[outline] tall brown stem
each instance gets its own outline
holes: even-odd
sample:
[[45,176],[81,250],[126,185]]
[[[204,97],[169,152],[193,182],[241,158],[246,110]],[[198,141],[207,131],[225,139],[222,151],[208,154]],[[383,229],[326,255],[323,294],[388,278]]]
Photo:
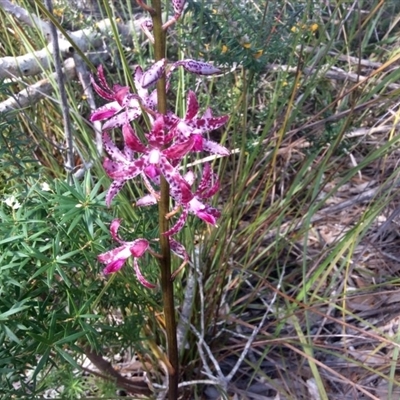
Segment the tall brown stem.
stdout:
[[[168,399],[175,400],[178,398],[178,389],[179,367],[178,352],[176,330],[176,323],[174,301],[173,283],[171,280],[171,254],[169,238],[162,234],[168,230],[168,221],[166,217],[169,211],[169,205],[170,201],[169,194],[169,186],[163,176],[161,176],[159,210],[160,243],[161,253],[160,265],[161,267],[161,283],[167,338],[168,356],[170,364],[169,372],[169,384]],[[166,56],[166,36],[162,26],[162,13],[160,0],[152,0],[152,4],[153,12],[151,13],[153,22],[154,43],[155,61],[158,61]],[[157,83],[158,110],[160,114],[167,114],[166,81],[165,74]]]

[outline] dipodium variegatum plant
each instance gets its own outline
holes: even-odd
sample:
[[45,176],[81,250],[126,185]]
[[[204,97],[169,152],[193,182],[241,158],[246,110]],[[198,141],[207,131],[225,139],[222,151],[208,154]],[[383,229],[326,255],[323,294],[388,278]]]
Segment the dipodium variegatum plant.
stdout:
[[[162,22],[161,0],[153,0],[150,6],[138,0],[142,8],[153,17],[142,24],[142,28],[154,45],[155,63],[144,72],[140,66],[136,67],[133,79],[135,88],[115,84],[111,87],[107,82],[103,68],[99,66],[97,76],[92,78],[92,84],[97,93],[109,102],[91,114],[91,121],[104,121],[102,128],[103,145],[107,155],[103,163],[104,169],[113,182],[107,191],[106,204],[111,207],[114,198],[129,180],[140,179],[149,193],[135,202],[137,206],[158,205],[159,215],[159,238],[158,251],[153,248],[150,238],[140,237],[126,242],[119,234],[121,219],[115,219],[111,224],[111,235],[120,245],[98,256],[99,261],[105,264],[104,272],[108,274],[116,272],[122,268],[128,259],[132,257],[135,274],[142,285],[153,290],[158,286],[146,279],[139,265],[139,260],[147,252],[158,259],[161,272],[161,286],[166,325],[168,352],[170,367],[168,371],[169,398],[176,399],[178,384],[178,359],[173,291],[173,281],[176,275],[190,260],[184,245],[176,240],[175,236],[188,221],[189,213],[214,226],[221,213],[209,204],[210,199],[219,190],[219,179],[208,164],[184,172],[184,166],[191,163],[193,154],[205,152],[220,156],[230,155],[228,149],[206,138],[205,133],[223,126],[228,121],[228,116],[214,117],[210,108],[199,116],[199,105],[195,93],[189,89],[187,95],[186,112],[183,118],[166,109],[170,76],[179,66],[191,73],[202,75],[212,75],[221,71],[211,64],[186,58],[170,64],[166,58],[166,30],[180,18],[185,4],[185,0],[172,0],[174,16],[166,22]],[[148,132],[140,136],[131,124],[141,116],[148,122]],[[171,252],[183,260],[181,266],[173,274],[171,270]],[[114,129],[122,129],[123,143],[122,149],[111,137]],[[170,226],[168,220],[181,212],[174,225]],[[148,90],[155,85],[156,89]]]

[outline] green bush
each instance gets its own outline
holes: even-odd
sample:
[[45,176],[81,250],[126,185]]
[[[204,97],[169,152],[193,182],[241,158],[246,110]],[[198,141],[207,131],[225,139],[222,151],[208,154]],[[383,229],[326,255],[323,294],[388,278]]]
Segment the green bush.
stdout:
[[[77,367],[77,357],[87,345],[98,350],[117,342],[119,346],[131,344],[139,339],[142,320],[140,307],[144,306],[149,295],[141,296],[139,287],[137,296],[127,289],[126,280],[130,280],[130,274],[119,275],[111,287],[102,276],[100,266],[95,259],[111,241],[107,224],[112,219],[104,205],[104,196],[101,179],[97,181],[87,173],[84,182],[75,180],[71,185],[57,179],[48,184],[28,179],[25,191],[20,189],[4,195],[0,208],[0,319],[0,394],[15,393],[23,394],[38,393],[46,388],[37,379],[50,368],[65,369]],[[123,317],[123,327],[113,316],[118,310]],[[32,377],[29,382],[23,381],[27,375]],[[130,284],[135,286],[134,277]]]

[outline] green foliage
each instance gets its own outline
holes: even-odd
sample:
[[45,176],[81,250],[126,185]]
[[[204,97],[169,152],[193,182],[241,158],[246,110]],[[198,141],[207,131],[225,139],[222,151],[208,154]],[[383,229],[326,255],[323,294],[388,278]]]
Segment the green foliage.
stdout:
[[[117,343],[127,345],[138,340],[142,321],[141,307],[146,306],[146,301],[140,293],[135,297],[126,287],[126,279],[135,287],[129,274],[118,279],[109,287],[101,275],[101,268],[96,261],[97,255],[109,247],[110,239],[108,227],[111,217],[104,205],[104,191],[101,180],[97,180],[87,174],[83,182],[74,181],[72,185],[57,179],[48,184],[29,179],[25,189],[18,188],[12,193],[4,194],[0,209],[0,330],[1,347],[0,352],[0,393],[5,394],[14,391],[14,386],[20,387],[15,393],[25,393],[24,384],[21,380],[27,369],[32,370],[29,392],[36,393],[46,388],[37,380],[47,368],[76,367],[76,354],[81,354],[84,346],[89,345],[97,349]],[[115,319],[115,313],[123,315],[124,324]]]
[[249,71],[261,73],[265,68],[266,64],[270,62],[285,62],[289,53],[293,51],[297,31],[293,28],[300,20],[305,19],[311,24],[311,20],[307,15],[313,15],[314,3],[308,4],[299,1],[292,7],[284,6],[278,2],[270,2],[266,4],[259,2],[241,2],[229,0],[231,1],[189,1],[187,16],[194,22],[183,29],[183,35],[182,40],[179,44],[184,52],[190,52],[194,47],[206,60],[211,60],[218,65],[230,66],[239,64]]

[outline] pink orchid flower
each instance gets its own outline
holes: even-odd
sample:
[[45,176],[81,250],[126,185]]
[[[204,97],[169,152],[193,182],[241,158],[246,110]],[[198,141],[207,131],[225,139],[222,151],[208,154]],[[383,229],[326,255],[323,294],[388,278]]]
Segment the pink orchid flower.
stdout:
[[177,19],[181,16],[186,0],[172,0],[172,4],[174,9],[175,15],[174,17]]
[[[121,246],[99,255],[97,260],[107,265],[103,271],[106,274],[114,273],[120,270],[126,262],[128,258],[133,257],[133,265],[136,276],[141,284],[147,288],[152,289],[156,288],[156,285],[146,280],[141,271],[137,260],[144,255],[147,250],[151,252],[148,240],[142,238],[131,241],[123,241],[118,234],[118,231],[121,223],[121,219],[116,219],[111,222],[110,230],[112,238],[121,244]],[[173,239],[170,239],[170,244],[172,252],[179,257],[183,259],[183,263],[179,268],[179,270],[188,263],[189,257],[183,245]]]
[[[186,221],[189,214],[193,214],[207,223],[215,226],[217,221],[221,214],[219,210],[216,209],[208,204],[204,204],[203,201],[209,199],[216,194],[219,189],[219,182],[215,174],[212,173],[210,165],[208,163],[204,165],[203,176],[193,197],[187,204],[181,204],[182,208],[182,213],[175,225],[166,232],[164,234],[168,236],[174,235],[182,229]],[[190,172],[184,176],[189,184],[193,184],[194,180],[194,176],[193,172]]]
[[107,265],[103,271],[106,275],[112,273],[119,271],[124,265],[128,258],[133,257],[134,271],[140,283],[147,288],[154,289],[156,286],[145,279],[139,267],[138,258],[141,258],[149,248],[149,242],[145,239],[141,238],[130,242],[122,240],[118,235],[118,231],[121,221],[120,219],[116,219],[111,223],[110,230],[113,239],[121,244],[121,246],[99,255],[97,260]]
[[204,62],[191,59],[186,59],[175,62],[173,65],[173,69],[179,66],[182,66],[186,71],[199,75],[213,75],[219,73],[221,73],[221,70],[215,67],[211,64]]
[[[100,96],[110,102],[94,110],[90,118],[91,121],[107,120],[103,126],[103,130],[109,130],[126,124],[138,118],[142,112],[142,108],[145,108],[150,114],[154,114],[157,104],[157,94],[155,89],[149,95],[147,88],[157,82],[165,72],[166,62],[164,58],[155,63],[144,73],[141,67],[137,67],[134,74],[134,81],[137,94],[131,93],[129,87],[116,84],[110,87],[106,80],[103,67],[100,65],[98,68],[98,75],[99,85],[91,75],[91,81],[94,89]],[[202,75],[211,75],[221,71],[210,64],[190,59],[178,61],[171,66],[167,77],[169,81],[171,73],[178,67],[181,66],[190,72]],[[210,113],[208,120],[216,120]]]
[[[203,176],[193,197],[190,201],[185,204],[178,204],[177,207],[169,214],[174,215],[177,210],[182,206],[182,212],[176,223],[167,232],[163,233],[168,236],[174,235],[182,229],[186,221],[189,214],[193,214],[207,223],[215,226],[217,221],[221,214],[220,211],[202,201],[212,198],[219,189],[219,182],[215,174],[212,173],[210,165],[208,163],[204,165]],[[159,197],[159,193],[154,193],[154,191],[150,190],[150,194],[143,197],[136,202],[136,206],[146,206],[155,204]],[[193,184],[195,177],[192,171],[185,175],[185,180],[191,185]]]
[[[128,180],[132,179],[141,174],[145,174],[154,180],[158,173],[162,173],[170,186],[170,195],[179,204],[189,202],[193,197],[188,183],[180,174],[177,168],[172,165],[171,161],[182,159],[192,148],[194,144],[194,140],[189,138],[176,144],[170,144],[175,134],[165,122],[163,115],[159,115],[154,122],[152,131],[146,135],[149,144],[146,146],[140,142],[133,129],[129,124],[123,126],[123,133],[125,141],[125,147],[122,152],[114,143],[106,132],[103,133],[103,141],[104,147],[110,157],[104,159],[103,166],[107,173],[113,180],[106,197],[106,203],[109,207],[112,200]],[[133,157],[135,153],[141,154],[138,159]],[[169,144],[171,145],[165,149],[164,147]],[[164,133],[169,130],[169,133]]]
[[211,109],[209,107],[202,117],[198,117],[199,105],[195,94],[193,91],[189,91],[187,97],[187,109],[185,117],[183,119],[177,120],[176,129],[178,138],[180,134],[180,140],[187,140],[187,138],[192,137],[195,141],[193,149],[195,151],[206,151],[215,154],[226,156],[230,154],[229,149],[203,137],[204,133],[217,129],[224,125],[228,120],[230,116],[213,117]]
[[[137,94],[131,93],[129,87],[125,86],[115,85],[111,88],[106,81],[103,67],[100,65],[98,68],[98,74],[99,85],[91,75],[91,81],[94,89],[101,97],[110,102],[96,109],[90,117],[90,121],[107,120],[103,126],[103,130],[109,130],[126,124],[133,120],[137,119],[142,113],[141,106],[148,109],[150,111],[155,110],[157,103],[157,95],[155,90],[149,95],[148,91],[143,85],[143,76],[146,76],[141,67],[137,67],[134,74],[134,81]],[[149,78],[152,73],[148,73]]]

